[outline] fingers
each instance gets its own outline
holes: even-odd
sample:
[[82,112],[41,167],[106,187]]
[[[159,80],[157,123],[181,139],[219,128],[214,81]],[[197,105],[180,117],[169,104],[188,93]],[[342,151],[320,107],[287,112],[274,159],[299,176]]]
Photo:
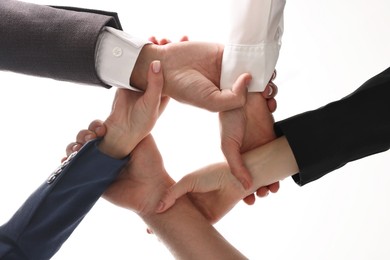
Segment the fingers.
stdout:
[[218,112],[225,111],[241,107],[245,105],[247,93],[247,86],[250,84],[251,78],[250,74],[245,73],[240,76],[234,84],[232,89],[223,89],[221,90],[217,89],[210,94],[206,101],[206,109],[207,109],[213,112]]
[[170,43],[172,42],[168,39],[164,38],[162,39],[157,43],[160,45],[165,45],[169,43]]
[[276,103],[275,96],[276,96],[278,92],[278,88],[276,84],[273,81],[276,77],[277,74],[275,70],[271,77],[270,81],[269,82],[266,87],[262,93],[262,95],[266,100],[267,98],[267,104],[270,112],[272,113],[276,110],[277,106],[277,101]]
[[191,184],[191,179],[189,178],[183,178],[177,183],[170,187],[160,201],[156,209],[156,213],[161,213],[167,210],[174,205],[175,201],[182,196],[189,192],[191,192],[191,186],[194,186],[194,184]]
[[277,95],[278,91],[278,88],[271,80],[267,85],[263,92],[262,91],[262,96],[266,99],[270,99],[275,97]]
[[76,151],[80,150],[80,149],[82,146],[83,145],[76,142],[73,142],[69,144],[68,145],[66,148],[66,155],[65,159],[71,154]]
[[277,74],[277,73],[276,69],[275,69],[271,77],[270,81],[272,81],[276,78]]
[[105,134],[107,130],[105,126],[101,120],[95,120],[90,123],[88,129],[80,130],[76,137],[76,141],[71,143],[67,145],[66,150],[66,157],[62,159],[62,161],[66,159],[69,155],[76,151],[79,151],[83,145],[89,141],[99,137],[103,137]]
[[169,39],[163,38],[160,40],[159,40],[154,36],[150,37],[149,36],[148,40],[153,43],[159,45],[163,45],[167,44],[172,42]]
[[182,36],[180,40],[180,42],[189,41],[189,40],[188,36]]
[[212,174],[208,174],[208,172],[202,174],[202,171],[198,171],[184,176],[182,179],[168,189],[160,201],[156,209],[157,214],[165,211],[174,205],[175,201],[182,196],[188,193],[195,192],[204,193],[216,190],[220,188],[222,184],[220,182],[222,179],[223,174],[227,174],[225,172],[221,172]]
[[93,131],[96,135],[96,137],[103,137],[106,133],[107,130],[105,125],[104,125],[103,121],[99,120],[95,120],[91,122],[88,128],[88,130]]
[[256,191],[256,195],[259,197],[264,197],[268,196],[269,192],[269,189],[266,185],[265,187],[261,187]]
[[277,103],[275,99],[269,99],[268,101],[267,99],[267,104],[268,108],[271,113],[275,112],[277,107]]
[[280,188],[280,182],[276,182],[270,185],[268,185],[269,190],[273,193],[279,192],[278,191]]
[[249,195],[242,200],[248,205],[253,205],[255,202],[255,198],[254,194],[251,194]]
[[[159,40],[154,36],[152,36],[148,38],[149,41],[155,44],[160,45],[164,45],[172,42],[171,41],[171,40],[164,38],[163,38],[160,40]],[[179,41],[181,42],[188,41],[189,41],[189,40],[188,36],[182,36]]]
[[276,182],[267,186],[261,187],[257,190],[256,195],[259,197],[264,197],[268,196],[269,192],[275,193],[278,192],[278,191],[280,187],[280,182]]
[[158,41],[156,37],[154,36],[152,36],[148,38],[149,41],[155,44],[158,44]]

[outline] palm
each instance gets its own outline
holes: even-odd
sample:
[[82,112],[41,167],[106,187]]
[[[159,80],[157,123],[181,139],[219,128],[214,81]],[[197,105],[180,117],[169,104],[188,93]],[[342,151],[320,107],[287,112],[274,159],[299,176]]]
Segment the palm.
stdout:
[[261,93],[249,93],[247,98],[247,102],[243,109],[245,110],[246,120],[245,132],[241,148],[241,153],[243,153],[265,144],[271,141],[276,138],[275,134],[273,129],[274,119],[268,108],[267,101],[261,95]]

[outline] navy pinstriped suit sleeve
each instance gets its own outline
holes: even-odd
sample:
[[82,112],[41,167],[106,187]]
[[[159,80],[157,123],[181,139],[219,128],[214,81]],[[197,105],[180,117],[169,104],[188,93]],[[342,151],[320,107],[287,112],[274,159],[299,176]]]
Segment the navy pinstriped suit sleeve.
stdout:
[[33,260],[50,259],[67,239],[107,188],[117,176],[129,159],[117,160],[102,154],[97,147],[99,140],[93,140],[86,144],[77,154],[57,168],[48,179],[32,194],[7,223],[0,227],[0,259],[10,260],[29,259]]

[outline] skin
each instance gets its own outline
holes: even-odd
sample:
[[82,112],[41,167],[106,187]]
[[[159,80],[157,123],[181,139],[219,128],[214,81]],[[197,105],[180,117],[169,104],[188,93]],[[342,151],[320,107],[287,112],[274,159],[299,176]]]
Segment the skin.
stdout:
[[[176,259],[248,259],[227,241],[223,237],[212,225],[209,221],[186,196],[178,199],[176,205],[170,210],[161,214],[155,212],[155,208],[159,202],[160,198],[163,194],[174,182],[165,169],[161,155],[156,145],[152,136],[148,135],[143,139],[131,153],[131,159],[127,165],[122,171],[117,179],[109,186],[104,195],[107,200],[114,204],[125,208],[137,213],[167,247]],[[101,121],[95,121],[90,124],[89,129],[83,130],[77,135],[78,143],[78,147],[83,145],[87,139],[101,137],[100,134],[104,135],[105,127]],[[68,148],[75,147],[73,142],[67,149],[67,155],[69,155],[73,149],[68,150]]]
[[[246,166],[253,173],[259,173],[252,175],[254,184],[249,190],[245,190],[240,183],[230,172],[230,168],[226,162],[222,162],[210,165],[188,174],[176,184],[168,174],[164,168],[161,156],[158,152],[157,148],[150,145],[151,141],[148,141],[150,147],[138,145],[132,153],[131,160],[119,177],[106,192],[104,197],[115,204],[133,211],[141,216],[158,215],[174,205],[179,198],[189,193],[186,197],[210,224],[214,224],[230,211],[241,199],[255,192],[257,188],[275,182],[295,173],[294,168],[288,171],[280,168],[290,162],[295,162],[292,152],[282,147],[289,147],[287,141],[282,141],[278,138],[270,143],[247,152],[243,156]],[[95,120],[90,125],[88,129],[81,130],[77,136],[76,141],[68,145],[66,151],[67,155],[78,149],[90,139],[104,136],[106,129],[103,121]],[[264,161],[272,161],[273,163],[265,164]],[[162,200],[165,208],[160,208]],[[270,174],[262,174],[267,171]],[[146,149],[141,151],[142,146]]]
[[[123,89],[117,90],[113,103],[111,113],[106,120],[105,129],[97,129],[97,131],[104,132],[105,136],[99,144],[99,149],[104,153],[114,158],[121,159],[127,156],[144,137],[149,134],[155,123],[158,117],[164,109],[169,99],[162,97],[163,77],[161,65],[160,61],[152,61],[148,68],[148,88],[143,94],[132,91]],[[74,151],[77,147],[70,147],[66,151]]]
[[[262,187],[275,183],[298,172],[298,167],[296,163],[295,158],[285,137],[274,139],[270,137],[272,140],[260,146],[252,145],[247,146],[248,151],[243,154],[243,159],[245,166],[251,174],[253,182],[249,189],[244,189],[237,179],[230,173],[230,169],[225,161],[214,165],[210,165],[185,176],[176,184],[169,188],[161,200],[157,208],[157,212],[163,212],[173,205],[176,199],[181,197],[184,194],[191,193],[190,196],[202,212],[213,222],[217,221],[225,214],[241,199],[246,197],[254,201],[253,192],[257,191],[257,195],[262,195]],[[252,129],[260,128],[262,132],[273,132],[273,121],[272,114],[268,111],[260,108],[266,106],[266,102],[260,94],[253,98],[254,104],[249,104],[244,109],[248,109],[246,113],[256,113],[252,116],[258,119],[252,122],[263,122]],[[255,139],[248,134],[249,139]],[[261,142],[261,138],[257,141]]]
[[[245,104],[246,94],[246,85],[243,86],[239,85],[230,90],[220,90],[219,85],[223,51],[224,47],[222,44],[216,43],[188,41],[188,37],[184,36],[179,43],[173,43],[167,39],[163,39],[159,40],[154,37],[148,38],[153,44],[145,45],[142,49],[136,62],[130,78],[131,85],[137,87],[142,90],[145,90],[147,85],[147,68],[151,61],[156,60],[160,60],[164,67],[163,75],[164,77],[164,85],[163,94],[171,97],[180,102],[188,104],[214,112],[224,111],[240,107]],[[277,87],[274,85],[268,85],[264,91],[263,96],[268,99],[270,104],[276,108],[275,100],[273,99],[277,92]]]
[[[276,71],[267,86],[274,91],[263,99],[265,93],[247,93],[247,103],[242,107],[231,110],[219,112],[219,116],[221,133],[221,148],[231,169],[232,174],[239,180],[245,189],[249,189],[252,184],[252,179],[250,174],[243,161],[241,154],[247,151],[262,145],[276,138],[271,126],[274,121],[273,117],[268,113],[262,113],[262,110],[273,112],[276,110],[276,100],[272,96],[276,95],[277,91],[277,87],[272,81],[276,76]],[[246,203],[250,203],[249,198]]]
[[255,192],[258,188],[284,179],[296,173],[298,169],[294,156],[288,143],[284,136],[263,145],[243,154],[243,158],[246,166],[249,170],[253,179],[253,184],[249,190],[244,189],[240,183],[230,172],[230,168],[226,162],[222,162],[206,166],[185,176],[174,185],[165,193],[156,209],[156,212],[164,212],[174,205],[176,200],[185,194],[190,197],[193,202],[207,219],[212,223],[216,223],[225,215],[244,197]]
[[[124,95],[119,92],[113,104],[113,111],[104,123],[97,121],[91,123],[89,129],[80,131],[77,137],[77,142],[69,144],[67,148],[67,155],[78,149],[88,140],[106,135],[113,136],[116,145],[108,145],[104,142],[106,136],[102,139],[103,146],[99,147],[103,151],[118,158],[123,154],[122,149],[126,151],[132,150],[131,161],[123,170],[117,180],[109,187],[104,196],[108,200],[117,205],[131,210],[137,213],[153,231],[167,246],[174,256],[179,259],[247,259],[240,252],[231,245],[213,228],[212,224],[230,210],[236,202],[235,197],[223,196],[216,196],[211,193],[210,201],[224,200],[224,202],[214,210],[204,207],[201,197],[192,196],[190,197],[182,196],[171,210],[161,213],[155,211],[161,202],[160,198],[165,194],[166,190],[174,184],[164,168],[161,156],[152,137],[142,132],[138,134],[137,127],[137,122],[145,123],[145,128],[150,131],[154,124],[143,122],[151,118],[154,123],[167,101],[163,101],[158,104],[159,109],[150,109],[146,97],[150,96],[153,101],[153,95],[147,95],[152,81],[148,75],[148,85],[144,94],[145,98],[140,97],[134,100],[118,98]],[[127,130],[135,129],[135,140],[144,137],[140,143],[132,140],[126,143],[119,142],[125,135],[125,131],[121,131],[124,125]],[[248,75],[244,75],[238,79],[238,85],[232,90],[242,88],[248,84]],[[130,109],[126,115],[119,112],[121,106],[127,104],[123,100],[134,104],[134,110]],[[243,189],[241,185],[237,185],[237,181],[233,176],[232,189],[238,191]],[[222,97],[213,93],[204,95],[203,99]],[[220,170],[225,178],[232,178],[232,175]],[[156,82],[161,85],[161,76]],[[169,88],[165,88],[164,93],[169,93]],[[134,116],[128,117],[135,111]],[[120,120],[123,125],[118,124]],[[213,176],[218,177],[219,173]],[[197,78],[194,73],[193,78]]]
[[[219,90],[219,84],[223,50],[223,45],[213,43],[195,42],[188,42],[188,37],[184,36],[179,43],[172,43],[167,39],[158,40],[154,37],[148,38],[153,44],[144,46],[136,63],[131,78],[131,84],[138,86],[144,85],[142,70],[144,63],[154,56],[158,56],[164,64],[164,93],[181,102],[196,106],[213,111],[220,111],[219,115],[221,134],[221,148],[233,173],[247,190],[251,186],[252,180],[249,172],[243,162],[241,154],[251,148],[259,146],[276,138],[272,131],[262,132],[261,119],[256,118],[257,111],[252,112],[248,109],[253,103],[254,108],[267,110],[273,113],[276,109],[276,103],[275,96],[278,90],[276,85],[272,81],[277,76],[275,72],[265,90],[260,93],[246,93],[246,89],[251,80],[251,76],[245,73],[240,76],[230,90]],[[276,182],[260,189],[258,193],[265,196],[270,192],[277,192],[280,183]],[[256,105],[256,95],[260,95],[265,98],[267,106],[261,107]],[[254,194],[248,196],[243,200],[250,205],[254,203]]]
[[229,110],[242,106],[245,102],[246,86],[241,84],[231,90],[219,90],[219,84],[220,72],[223,49],[223,45],[214,43],[196,42],[184,41],[186,42],[172,43],[164,45],[150,44],[144,46],[135,64],[130,80],[131,85],[135,86],[145,91],[147,85],[146,74],[148,64],[153,60],[157,59],[161,61],[164,67],[164,87],[163,94],[171,97],[180,102],[191,105],[214,112]]

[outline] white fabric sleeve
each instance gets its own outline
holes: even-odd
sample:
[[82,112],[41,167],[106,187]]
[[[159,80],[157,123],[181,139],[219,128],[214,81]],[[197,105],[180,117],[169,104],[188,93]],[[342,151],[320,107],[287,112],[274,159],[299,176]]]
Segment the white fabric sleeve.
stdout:
[[126,88],[139,91],[137,88],[130,86],[130,77],[138,57],[144,45],[150,43],[150,42],[134,37],[122,31],[109,27],[105,27],[99,37],[96,50],[95,63],[97,73],[101,80],[108,85],[121,88]]
[[243,73],[249,73],[253,76],[249,89],[250,92],[260,92],[264,90],[272,75],[278,59],[283,31],[283,13],[285,4],[285,0],[231,0],[231,18],[230,33],[226,44],[224,50],[222,62],[221,81],[220,86],[223,89],[231,89],[237,78]]

